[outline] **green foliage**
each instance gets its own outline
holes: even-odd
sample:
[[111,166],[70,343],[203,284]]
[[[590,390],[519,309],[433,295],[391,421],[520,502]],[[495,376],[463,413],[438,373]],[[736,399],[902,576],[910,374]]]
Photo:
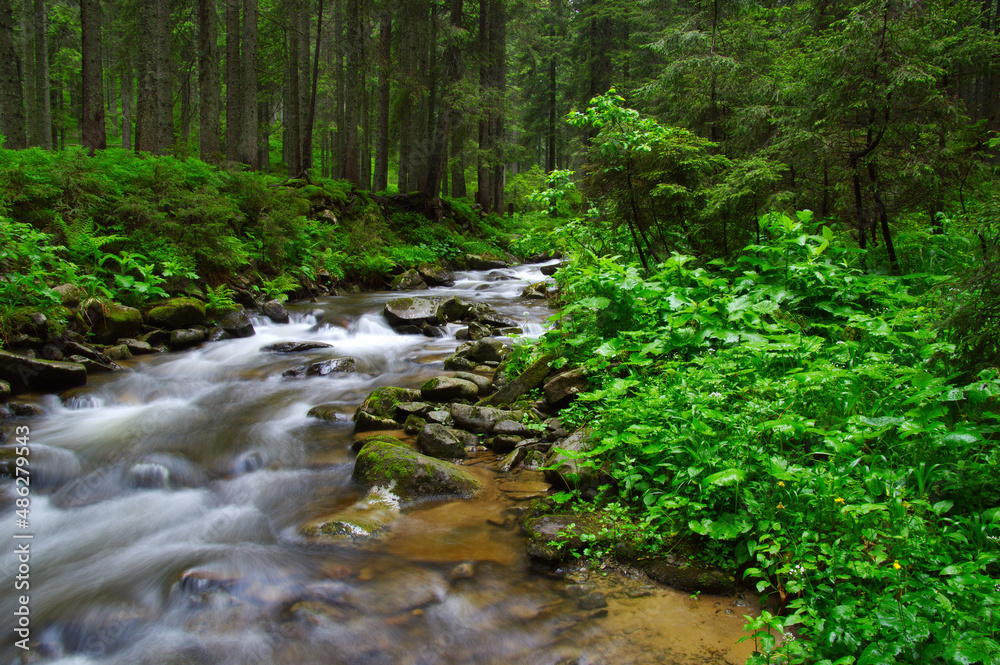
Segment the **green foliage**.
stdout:
[[573,172],[568,170],[554,170],[545,177],[545,187],[538,187],[527,196],[527,200],[535,204],[548,213],[550,217],[567,217],[583,202],[572,179]]
[[15,222],[0,215],[0,338],[6,339],[11,331],[11,326],[20,314],[28,314],[38,311],[50,316],[61,303],[59,295],[51,288],[50,283],[72,280],[75,274],[74,266],[63,260],[59,255],[62,247],[51,244],[50,236],[36,230],[27,224]]
[[860,270],[864,256],[805,212],[793,217],[775,213],[760,218],[762,242],[748,246],[737,262],[701,265],[676,253],[649,276],[616,258],[592,257],[560,271],[566,302],[560,326],[542,342],[589,368],[597,387],[562,413],[567,422],[591,426],[600,444],[590,453],[591,463],[609,469],[636,523],[648,525],[649,546],[667,548],[679,537],[697,541],[707,560],[738,570],[761,591],[777,595],[785,616],[763,618],[751,629],[795,627],[799,638],[776,646],[758,631],[758,663],[780,656],[799,662],[970,662],[1000,658],[997,630],[1000,600],[993,588],[1000,573],[1000,489],[995,482],[1000,426],[1000,372],[990,368],[964,381],[955,381],[954,345],[936,324],[936,300],[946,276],[889,277]]
[[206,293],[207,297],[206,304],[206,308],[210,311],[226,310],[235,308],[238,306],[233,297],[235,294],[230,286],[222,284],[214,288],[210,285],[206,285]]

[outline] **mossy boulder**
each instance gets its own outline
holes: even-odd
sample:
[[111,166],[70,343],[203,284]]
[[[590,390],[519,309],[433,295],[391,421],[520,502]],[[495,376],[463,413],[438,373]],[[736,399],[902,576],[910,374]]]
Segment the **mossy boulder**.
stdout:
[[538,561],[553,564],[568,560],[574,552],[582,552],[585,546],[593,547],[607,546],[612,544],[611,530],[607,529],[600,519],[593,515],[557,515],[543,516],[527,520],[524,526],[527,536],[527,549],[529,556]]
[[479,387],[471,381],[450,377],[436,377],[429,380],[422,385],[420,391],[423,400],[433,402],[447,402],[455,400],[475,400],[479,393]]
[[100,344],[111,344],[121,338],[135,337],[141,331],[142,321],[142,316],[139,310],[112,302],[92,298],[85,302],[83,306],[90,326],[94,341]]
[[476,445],[477,437],[465,431],[452,429],[440,424],[432,423],[426,425],[421,429],[416,443],[422,452],[436,458],[455,459],[466,457],[466,445]]
[[233,337],[242,338],[253,336],[255,331],[248,314],[242,305],[235,305],[228,308],[218,309],[214,309],[210,312],[211,316],[219,327],[228,333]]
[[384,439],[367,442],[358,454],[353,474],[353,480],[366,487],[391,487],[404,504],[434,497],[450,497],[470,498],[480,493],[483,488],[479,480],[468,471],[454,464],[421,454],[400,442],[392,443]]
[[399,424],[396,420],[398,403],[414,402],[420,399],[420,391],[395,387],[376,388],[365,400],[355,413],[353,418],[356,431],[363,431],[398,428]]
[[735,588],[735,580],[720,570],[700,566],[688,560],[678,557],[669,556],[646,561],[643,566],[644,572],[653,580],[684,592],[693,593],[703,593],[711,595],[728,595],[733,593]]
[[393,278],[390,285],[390,290],[396,291],[417,290],[422,290],[428,288],[420,273],[413,269],[409,269],[403,273]]
[[8,393],[15,393],[30,389],[42,391],[58,391],[85,384],[87,379],[87,369],[82,365],[74,362],[52,361],[30,358],[13,354],[5,351],[0,351],[0,378],[8,384]]
[[204,303],[196,299],[187,297],[179,297],[170,299],[148,310],[146,314],[146,320],[148,324],[156,327],[174,330],[202,324],[206,322],[206,309]]

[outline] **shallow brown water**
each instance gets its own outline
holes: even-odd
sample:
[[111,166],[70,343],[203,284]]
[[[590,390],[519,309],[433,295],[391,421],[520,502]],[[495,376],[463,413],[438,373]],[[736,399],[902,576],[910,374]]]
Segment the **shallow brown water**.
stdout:
[[[359,546],[313,543],[299,536],[299,526],[314,517],[351,506],[361,494],[350,480],[353,463],[351,413],[372,389],[386,385],[413,387],[442,372],[442,361],[457,345],[453,335],[440,339],[396,335],[378,316],[383,303],[399,294],[361,294],[296,305],[290,325],[257,321],[255,337],[215,343],[193,351],[132,360],[128,372],[94,377],[85,387],[60,396],[37,396],[45,415],[2,425],[30,427],[38,485],[32,488],[31,653],[13,648],[14,559],[9,547],[0,559],[0,663],[373,664],[740,663],[749,655],[750,645],[735,646],[747,608],[734,599],[691,598],[626,573],[570,569],[568,580],[540,576],[530,571],[517,518],[530,499],[548,490],[538,472],[497,473],[487,453],[467,461],[488,489],[478,500],[426,503],[403,512],[384,538]],[[525,283],[542,279],[536,266],[505,271],[511,281],[487,281],[483,273],[462,274],[458,286],[433,293],[484,300],[524,324],[529,336],[541,333],[548,310],[516,297]],[[296,365],[346,354],[358,358],[358,374],[283,381],[280,373]],[[291,355],[260,353],[262,345],[291,340],[328,342],[335,347]],[[2,480],[3,512],[0,534],[10,543],[15,529],[9,481]],[[609,604],[604,610],[581,610],[576,594],[581,586],[605,593]],[[330,424],[305,417],[310,406],[336,403],[345,420]],[[312,328],[314,308],[347,325]]]

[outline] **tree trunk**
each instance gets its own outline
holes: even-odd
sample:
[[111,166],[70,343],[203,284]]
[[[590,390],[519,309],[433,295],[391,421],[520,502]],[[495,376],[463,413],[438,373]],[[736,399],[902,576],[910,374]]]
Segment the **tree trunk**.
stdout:
[[173,144],[174,140],[173,109],[173,80],[170,63],[170,12],[168,0],[155,0],[155,16],[154,31],[152,38],[155,47],[154,56],[155,60],[156,96],[158,111],[158,154],[162,152]]
[[492,172],[489,159],[492,155],[493,121],[492,59],[491,38],[491,0],[480,0],[479,35],[480,77],[480,94],[482,107],[480,112],[479,129],[479,151],[477,171],[477,188],[476,201],[486,213],[491,212],[492,196],[494,189],[491,178]]
[[375,151],[375,160],[373,182],[373,191],[384,191],[388,185],[389,124],[391,63],[391,43],[392,9],[391,4],[387,1],[382,11],[380,31],[378,57],[379,65],[378,106],[376,126]]
[[16,45],[14,8],[12,0],[0,0],[0,130],[5,138],[4,146],[10,149],[22,149],[27,147],[27,137],[22,74],[22,62]]
[[304,167],[308,169],[313,167],[313,135],[315,120],[318,88],[319,66],[321,47],[323,16],[323,0],[317,0],[317,30],[310,91],[309,95],[307,119],[303,133],[303,147]]
[[148,152],[152,154],[159,154],[159,123],[158,84],[156,73],[156,44],[153,36],[156,32],[157,11],[155,6],[162,0],[142,0],[139,14],[140,32],[150,37],[139,41],[137,65],[138,90],[136,110],[135,148],[137,152]]
[[236,161],[239,147],[242,143],[242,132],[243,124],[241,116],[242,106],[240,89],[242,77],[242,65],[240,51],[240,14],[241,0],[225,0],[226,32],[226,115],[225,144],[226,156],[231,161]]
[[496,91],[496,109],[492,127],[491,145],[494,151],[494,171],[491,181],[493,188],[493,211],[502,216],[505,210],[504,189],[505,189],[506,139],[506,33],[507,13],[506,0],[493,0],[491,11],[491,42],[493,61],[493,78]]
[[121,82],[122,130],[121,129],[122,148],[126,150],[132,150],[132,144],[133,114],[135,89],[132,73],[131,62],[126,61],[122,69]]
[[52,125],[48,54],[46,10],[44,0],[34,0],[32,15],[33,54],[34,92],[32,120],[31,145],[52,149]]
[[360,62],[361,18],[359,0],[347,0],[347,32],[346,41],[347,51],[346,68],[344,72],[345,83],[344,112],[344,156],[343,177],[355,185],[360,185],[359,170],[359,156],[358,123],[359,118],[361,81],[360,72],[362,63]]
[[289,175],[296,178],[302,171],[302,157],[301,153],[302,143],[300,122],[301,118],[300,101],[301,100],[299,75],[301,70],[299,60],[300,51],[299,44],[300,37],[299,30],[299,12],[302,11],[299,0],[291,0],[288,24],[288,66],[287,70],[288,84],[286,92],[285,125],[285,146],[287,153],[286,157]]
[[199,151],[201,159],[206,162],[217,163],[221,156],[220,131],[220,91],[218,33],[218,20],[216,0],[198,0],[199,36],[199,93],[200,97],[199,134]]
[[258,88],[257,67],[258,19],[258,0],[243,0],[241,60],[241,119],[242,123],[240,147],[237,160],[255,170],[259,169],[258,154],[258,147],[260,131],[258,119],[258,107],[257,92]]
[[81,144],[88,149],[93,157],[95,150],[102,150],[107,147],[105,126],[104,87],[102,61],[101,16],[100,0],[81,0],[82,68],[82,99]]

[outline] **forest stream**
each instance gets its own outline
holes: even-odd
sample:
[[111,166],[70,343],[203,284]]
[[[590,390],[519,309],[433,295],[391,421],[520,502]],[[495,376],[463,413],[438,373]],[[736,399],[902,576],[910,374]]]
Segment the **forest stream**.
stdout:
[[[401,294],[384,292],[330,297],[289,306],[290,324],[254,318],[255,336],[206,344],[195,350],[138,357],[125,362],[126,371],[93,376],[86,386],[63,394],[27,396],[43,413],[6,423],[29,427],[33,470],[30,515],[32,649],[28,655],[5,640],[0,662],[171,664],[325,663],[427,665],[450,663],[743,663],[752,650],[752,641],[736,645],[751,604],[739,598],[693,597],[624,572],[571,567],[560,577],[539,575],[529,566],[518,518],[532,499],[550,491],[540,471],[497,472],[495,456],[484,450],[464,461],[488,488],[476,500],[424,502],[404,511],[385,536],[360,545],[315,543],[299,534],[302,523],[355,503],[362,493],[352,481],[353,412],[373,389],[384,386],[416,387],[443,372],[443,359],[455,350],[457,324],[448,324],[444,338],[397,334],[380,316],[384,303]],[[519,298],[524,285],[544,279],[536,265],[491,271],[458,273],[456,285],[406,295],[453,295],[485,302],[518,322],[530,338],[541,335],[550,312],[542,302]],[[345,355],[357,358],[357,373],[297,379],[282,378],[282,372],[300,364]],[[17,559],[8,546],[0,564],[2,625],[12,623]],[[260,347],[284,341],[325,342],[334,346],[293,354],[264,353]],[[4,480],[2,533],[9,544],[15,534],[12,485]],[[342,415],[331,422],[306,416],[317,404],[337,404]],[[580,596],[597,589],[607,600],[607,607],[589,606]]]

